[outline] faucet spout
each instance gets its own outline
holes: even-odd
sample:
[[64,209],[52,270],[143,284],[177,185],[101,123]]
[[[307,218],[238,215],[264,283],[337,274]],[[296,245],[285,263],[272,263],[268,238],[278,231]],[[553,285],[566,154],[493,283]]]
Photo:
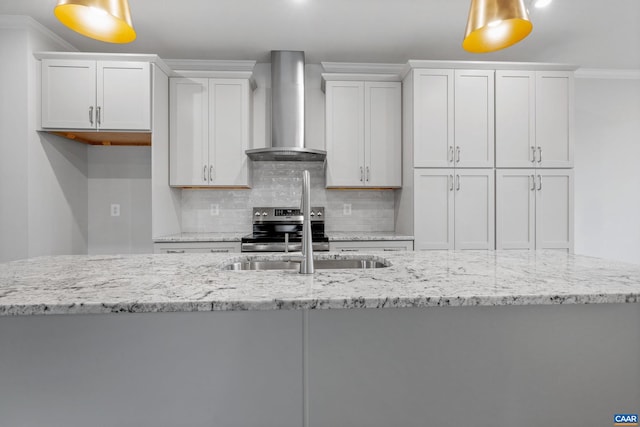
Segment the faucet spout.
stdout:
[[300,267],[300,274],[314,274],[313,246],[310,213],[310,174],[308,170],[303,170],[301,209],[303,217],[302,244],[302,261]]

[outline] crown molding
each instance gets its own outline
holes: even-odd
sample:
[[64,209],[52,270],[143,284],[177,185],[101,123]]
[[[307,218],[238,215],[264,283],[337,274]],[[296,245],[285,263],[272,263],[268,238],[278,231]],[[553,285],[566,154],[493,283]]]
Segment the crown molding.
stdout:
[[68,51],[77,52],[77,48],[31,17],[23,15],[0,15],[0,28],[9,29],[30,29],[47,38],[60,46],[61,49]]
[[640,80],[640,69],[610,69],[588,68],[579,68],[575,73],[575,78],[592,79],[608,79],[631,80]]
[[164,59],[165,63],[173,70],[178,73],[182,71],[200,71],[223,72],[253,72],[256,62],[252,60],[196,60],[174,59]]
[[371,74],[396,75],[398,76],[397,81],[400,81],[400,76],[405,64],[377,63],[358,63],[336,62],[321,62],[321,65],[326,73],[351,74],[351,73],[360,74]]
[[545,71],[549,70],[558,71],[574,71],[578,68],[576,65],[553,63],[519,62],[489,61],[461,61],[439,60],[409,60],[405,65],[402,72],[403,80],[412,69],[465,69],[488,70],[512,70],[535,71]]
[[111,53],[85,52],[35,52],[33,56],[37,59],[72,59],[93,60],[98,61],[102,60],[125,61],[132,61],[147,62],[156,64],[165,74],[169,75],[172,71],[162,59],[158,55],[152,54]]

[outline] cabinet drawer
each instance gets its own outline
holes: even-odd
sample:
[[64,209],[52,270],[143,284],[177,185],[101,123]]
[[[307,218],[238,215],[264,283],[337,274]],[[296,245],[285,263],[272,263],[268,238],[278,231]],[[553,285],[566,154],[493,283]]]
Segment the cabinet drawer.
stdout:
[[345,252],[374,251],[385,251],[389,252],[394,251],[413,251],[413,241],[402,241],[334,241],[330,242],[330,251]]
[[176,254],[187,253],[240,253],[240,242],[191,242],[189,243],[158,243],[154,244],[154,253],[160,254],[161,253],[172,253]]

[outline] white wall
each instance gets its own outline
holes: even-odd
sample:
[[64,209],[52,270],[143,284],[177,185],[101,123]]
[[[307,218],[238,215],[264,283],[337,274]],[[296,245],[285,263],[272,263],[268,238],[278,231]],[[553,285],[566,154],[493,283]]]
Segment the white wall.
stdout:
[[28,101],[24,95],[27,91],[27,81],[24,76],[27,65],[27,30],[0,28],[0,99],[0,262],[24,258],[28,256],[27,219],[27,137],[28,133],[27,121]]
[[39,105],[37,85],[38,79],[37,62],[33,56],[33,52],[47,50],[73,50],[73,47],[28,17],[0,16],[0,52],[2,59],[0,70],[0,213],[0,261],[44,255],[86,253],[87,187],[86,160],[86,147],[46,134],[36,132]]
[[575,192],[575,253],[640,263],[640,79],[576,78],[576,103]]
[[[138,253],[153,253],[151,231],[151,147],[90,146],[88,156],[88,254]],[[111,204],[120,204],[120,216],[112,217],[110,210]]]

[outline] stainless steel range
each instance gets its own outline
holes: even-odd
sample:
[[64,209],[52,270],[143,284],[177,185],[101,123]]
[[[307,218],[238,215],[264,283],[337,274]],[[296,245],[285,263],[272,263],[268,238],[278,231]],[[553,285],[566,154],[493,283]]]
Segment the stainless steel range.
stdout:
[[[241,238],[241,252],[290,252],[301,251],[302,243],[303,215],[300,208],[257,207],[253,209],[253,233]],[[312,207],[310,215],[312,233],[313,251],[329,251],[329,240],[325,234],[324,223],[325,216],[323,207]]]

